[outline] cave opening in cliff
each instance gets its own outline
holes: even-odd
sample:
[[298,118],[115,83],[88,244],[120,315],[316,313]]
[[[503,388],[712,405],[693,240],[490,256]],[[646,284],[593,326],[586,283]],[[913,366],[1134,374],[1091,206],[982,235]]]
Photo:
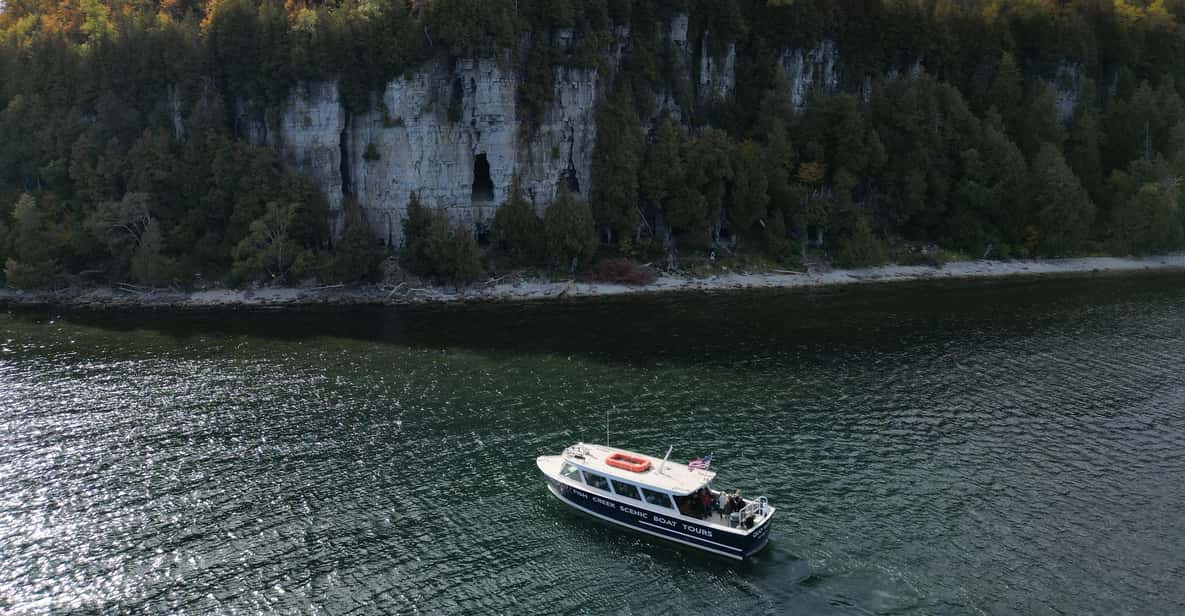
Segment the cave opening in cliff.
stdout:
[[480,153],[475,157],[471,197],[472,201],[477,202],[490,202],[494,200],[494,186],[490,172],[489,162],[485,153]]

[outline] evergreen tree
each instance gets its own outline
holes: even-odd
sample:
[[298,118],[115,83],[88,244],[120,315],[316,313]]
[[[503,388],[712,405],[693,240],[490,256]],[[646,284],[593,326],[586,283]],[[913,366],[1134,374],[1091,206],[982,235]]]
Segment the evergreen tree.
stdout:
[[701,228],[707,231],[705,240],[710,242],[718,235],[729,184],[733,180],[732,145],[726,133],[717,129],[707,129],[689,142],[684,155],[686,176],[684,196],[672,202],[667,210],[668,221],[677,231],[690,231]]
[[1081,181],[1095,202],[1102,202],[1105,179],[1102,165],[1100,141],[1103,136],[1100,132],[1099,119],[1095,110],[1087,104],[1082,104],[1075,115],[1068,134],[1067,147],[1067,160],[1075,174]]
[[403,242],[400,258],[402,265],[410,271],[420,276],[433,276],[433,260],[432,249],[434,227],[439,227],[437,212],[421,204],[417,193],[411,192],[405,216],[402,222]]
[[1018,123],[1019,141],[1027,155],[1033,156],[1038,152],[1042,144],[1047,143],[1060,147],[1065,139],[1065,132],[1058,117],[1056,94],[1050,85],[1042,83],[1036,85],[1031,99]]
[[1038,253],[1048,256],[1064,256],[1080,248],[1088,233],[1094,217],[1094,206],[1082,185],[1066,163],[1060,151],[1056,146],[1046,143],[1040,149],[1034,160],[1031,193]]
[[441,277],[445,280],[459,286],[471,283],[479,279],[483,274],[481,259],[481,253],[471,229],[462,224],[451,231],[447,247],[446,259],[441,268]]
[[867,216],[863,214],[856,214],[850,233],[845,234],[838,242],[839,246],[835,256],[837,264],[846,267],[865,267],[883,264],[887,261],[887,249],[883,240],[875,236],[872,230]]
[[544,215],[544,225],[548,257],[553,265],[571,272],[590,261],[597,245],[592,215],[587,205],[576,198],[566,189],[562,189],[555,202],[548,207]]
[[639,191],[641,198],[654,208],[668,216],[674,199],[680,194],[685,175],[680,149],[682,137],[678,129],[669,117],[664,116],[657,125],[653,142],[646,148],[645,159],[639,174]]
[[615,236],[631,236],[635,231],[639,222],[637,210],[638,196],[638,172],[642,159],[643,141],[640,130],[640,120],[630,104],[628,91],[623,89],[602,104],[597,113],[597,137],[592,160],[592,174],[596,178],[592,193],[592,206],[595,217],[607,240],[612,241]]
[[1019,66],[1011,53],[1006,52],[1001,55],[988,95],[988,105],[996,109],[1014,135],[1019,128],[1022,113],[1024,80]]
[[522,189],[519,177],[515,175],[512,180],[511,189],[507,201],[500,206],[495,213],[493,224],[493,238],[498,249],[510,257],[511,262],[521,266],[542,262],[545,252],[543,222],[528,202]]
[[1181,225],[1181,217],[1177,215],[1179,205],[1176,187],[1150,183],[1144,185],[1133,195],[1122,203],[1113,213],[1113,239],[1114,249],[1121,254],[1143,254],[1167,251],[1180,248],[1185,231]]
[[345,207],[345,225],[323,272],[321,277],[324,282],[350,283],[377,280],[381,274],[381,266],[385,253],[377,241],[365,213],[360,206],[348,202]]
[[49,283],[57,275],[58,265],[50,256],[46,226],[34,198],[26,193],[20,196],[13,211],[14,226],[10,232],[11,240],[10,256],[5,262],[5,280],[11,286],[25,288],[35,288]]
[[744,235],[750,233],[758,222],[765,218],[769,197],[762,152],[759,145],[751,141],[745,141],[737,145],[733,155],[733,182],[727,207],[727,212],[730,228],[735,235]]

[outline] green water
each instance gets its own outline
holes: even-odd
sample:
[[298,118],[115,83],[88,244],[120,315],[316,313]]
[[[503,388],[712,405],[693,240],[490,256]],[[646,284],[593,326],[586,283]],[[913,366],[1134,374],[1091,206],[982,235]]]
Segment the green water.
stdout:
[[[0,609],[4,611],[455,613],[1185,614],[1185,276],[1162,275],[601,300],[572,303],[291,313],[123,314],[0,313]],[[604,441],[606,408],[612,411],[612,444],[659,455],[674,444],[676,460],[714,452],[721,485],[768,496],[779,509],[769,548],[751,563],[733,564],[618,531],[572,513],[549,496],[532,460],[578,440]]]

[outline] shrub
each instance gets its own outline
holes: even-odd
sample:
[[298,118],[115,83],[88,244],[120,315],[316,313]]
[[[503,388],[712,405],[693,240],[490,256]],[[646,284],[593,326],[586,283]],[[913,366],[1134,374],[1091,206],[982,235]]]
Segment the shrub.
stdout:
[[874,235],[866,218],[862,216],[856,219],[851,235],[840,242],[836,255],[836,264],[846,267],[864,267],[878,265],[885,263],[888,257],[884,240],[878,238]]

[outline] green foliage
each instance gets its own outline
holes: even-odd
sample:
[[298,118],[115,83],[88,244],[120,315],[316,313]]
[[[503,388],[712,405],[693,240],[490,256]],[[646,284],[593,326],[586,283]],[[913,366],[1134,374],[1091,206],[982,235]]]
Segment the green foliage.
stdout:
[[1048,256],[1064,256],[1072,252],[1086,237],[1094,218],[1095,208],[1084,188],[1066,163],[1059,149],[1049,143],[1042,145],[1033,162],[1032,188],[1031,186],[1033,222],[1037,232],[1037,249],[1039,253]]
[[419,276],[429,277],[434,274],[433,244],[441,241],[440,229],[444,230],[443,235],[447,236],[448,222],[443,211],[436,211],[421,204],[417,195],[414,191],[410,197],[402,223],[403,245],[400,256],[401,262],[406,269]]
[[163,240],[159,222],[150,218],[140,237],[138,245],[130,260],[130,271],[133,280],[140,284],[155,287],[167,286],[175,281],[177,272],[175,259],[162,254]]
[[522,190],[519,178],[514,176],[509,197],[495,212],[493,224],[493,239],[497,248],[509,257],[512,263],[519,265],[527,265],[541,262],[546,252],[543,222],[528,202]]
[[57,272],[57,263],[51,259],[49,252],[49,243],[45,224],[35,199],[27,193],[20,196],[13,211],[14,225],[10,233],[11,239],[11,253],[5,264],[5,278],[8,285],[23,288],[33,288],[43,286],[51,282]]
[[840,240],[838,249],[835,256],[836,264],[847,267],[865,267],[883,264],[888,260],[888,250],[884,240],[875,236],[866,216],[860,215],[855,218],[851,234]]
[[615,235],[631,236],[638,225],[638,178],[637,171],[642,161],[643,140],[640,129],[640,120],[628,99],[628,93],[623,92],[603,102],[597,113],[597,135],[592,162],[592,172],[594,179],[591,204],[598,225],[608,233],[610,239]]
[[1185,235],[1179,210],[1177,187],[1159,184],[1143,184],[1136,193],[1122,203],[1112,214],[1113,244],[1114,250],[1121,254],[1157,252],[1180,249]]
[[362,208],[349,203],[345,209],[345,224],[340,236],[335,243],[335,249],[328,259],[320,277],[324,282],[349,283],[377,280],[381,273],[381,265],[386,253],[376,240],[375,235]]
[[438,270],[439,277],[458,286],[471,283],[481,278],[483,272],[481,253],[472,230],[466,226],[462,225],[453,229],[446,244],[444,253],[441,257],[443,261]]
[[591,260],[597,244],[592,214],[587,204],[577,199],[567,189],[562,189],[556,200],[546,209],[543,222],[546,241],[547,256],[554,266],[570,271],[574,271]]
[[477,280],[482,274],[481,254],[472,231],[463,225],[454,228],[443,208],[432,209],[422,205],[413,192],[403,224],[404,238],[405,243],[401,261],[408,270],[421,277],[460,285]]
[[[0,225],[8,227],[0,259],[13,262],[14,284],[50,284],[58,274],[103,271],[106,279],[181,285],[193,280],[294,278],[298,263],[265,266],[276,255],[328,253],[321,275],[344,280],[371,269],[373,244],[351,223],[331,249],[327,201],[305,180],[283,167],[274,150],[249,145],[245,135],[274,130],[290,95],[308,81],[334,80],[349,114],[379,113],[384,128],[400,127],[379,96],[388,82],[409,77],[428,60],[491,59],[518,76],[518,115],[530,132],[557,98],[556,75],[574,67],[597,68],[607,89],[598,107],[589,202],[605,245],[698,249],[716,242],[724,229],[777,256],[795,241],[827,237],[823,249],[867,254],[864,232],[957,248],[970,255],[1071,254],[1097,245],[1138,253],[1173,249],[1182,216],[1174,178],[1185,176],[1185,10],[1181,2],[825,2],[666,0],[659,2],[464,0],[305,3],[240,0],[160,2],[12,0],[0,14],[0,191],[6,207],[25,191],[37,197],[35,226],[0,211]],[[812,48],[821,38],[838,42],[838,92],[812,87],[804,108],[794,108],[783,61],[785,50]],[[512,196],[495,224],[495,244],[521,263],[545,259],[546,227]],[[735,43],[736,89],[724,100],[701,86],[703,59],[718,67],[730,43]],[[283,249],[259,240],[257,222],[268,219],[270,204],[299,204]],[[440,95],[440,112],[461,121],[466,84],[455,80]],[[688,49],[670,46],[667,22],[676,12],[689,14]],[[659,113],[658,94],[676,103],[681,124]],[[1068,124],[1058,120],[1057,106],[1074,97],[1076,109]],[[377,147],[364,143],[363,160],[383,166]],[[905,76],[920,57],[925,63],[922,75]]]
[[743,235],[750,233],[756,224],[765,217],[769,197],[767,191],[768,187],[763,162],[763,154],[758,145],[751,141],[745,141],[737,145],[733,155],[733,183],[727,208],[729,225],[734,234]]
[[296,242],[292,231],[299,217],[299,212],[302,206],[298,203],[282,204],[278,202],[269,202],[263,215],[250,223],[248,235],[242,239],[233,251],[234,258],[233,279],[242,281],[251,280],[280,284],[302,276],[310,258],[309,253]]

